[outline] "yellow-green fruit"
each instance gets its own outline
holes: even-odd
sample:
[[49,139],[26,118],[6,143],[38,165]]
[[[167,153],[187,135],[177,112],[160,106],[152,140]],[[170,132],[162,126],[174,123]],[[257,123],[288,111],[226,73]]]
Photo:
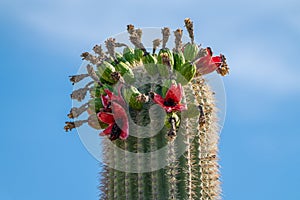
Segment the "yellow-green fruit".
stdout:
[[134,52],[135,60],[139,62],[139,60],[140,62],[144,54],[143,50],[139,49],[135,48],[137,49],[134,49]]
[[135,62],[135,58],[134,51],[133,49],[129,47],[125,47],[123,50],[123,56],[132,66]]
[[174,62],[173,53],[170,51],[172,50],[170,50],[166,48],[167,49],[161,49],[158,54],[157,63],[162,64],[163,64],[162,56],[160,56],[164,53],[167,53],[170,61],[171,68],[173,68]]
[[125,99],[126,103],[128,103],[130,107],[137,110],[141,110],[143,106],[143,103],[137,100],[137,97],[142,94],[137,90],[138,89],[132,86],[129,87],[125,87],[124,86],[123,91],[124,101]]
[[109,63],[105,61],[104,61],[99,65],[97,67],[97,72],[96,72],[99,77],[105,80],[105,81],[113,84],[117,82],[117,81],[112,78],[111,74],[114,72],[115,72],[115,68]]
[[168,113],[165,119],[165,123],[166,127],[171,128],[171,125],[169,120],[171,119],[169,118],[174,118],[176,123],[177,124],[175,124],[177,128],[180,124],[180,119],[178,115],[176,113],[172,112],[173,113]]
[[120,63],[116,64],[115,68],[123,77],[126,83],[130,83],[134,82],[134,75],[131,69],[128,65],[123,62],[118,62]]
[[101,86],[99,86],[96,82],[90,91],[90,93],[91,97],[95,98],[100,96],[101,94]]
[[180,71],[180,67],[185,63],[185,58],[183,52],[179,51],[181,52],[175,52],[173,53],[174,61],[174,69],[178,71]]
[[192,61],[196,56],[198,54],[199,48],[197,44],[193,44],[189,43],[184,47],[184,51],[183,53],[186,61]]
[[194,76],[196,72],[196,65],[190,62],[187,62],[182,65],[180,70],[178,74],[177,72],[177,81],[183,85],[186,85]]
[[102,104],[102,102],[101,98],[93,98],[95,99],[91,99],[88,103],[88,112],[91,113],[98,113],[102,107],[103,108],[104,108]]
[[150,54],[146,54],[148,55],[143,56],[142,60],[145,68],[146,70],[149,74],[150,75],[152,76],[158,73],[156,64],[157,62],[156,58],[152,55]]
[[130,65],[130,63],[125,59],[121,53],[117,52],[116,52],[115,56],[116,54],[116,58],[118,62],[122,62],[128,65]]
[[116,71],[118,71],[121,75],[122,76],[127,72],[130,70],[131,70],[129,66],[123,62],[118,62],[115,67]]

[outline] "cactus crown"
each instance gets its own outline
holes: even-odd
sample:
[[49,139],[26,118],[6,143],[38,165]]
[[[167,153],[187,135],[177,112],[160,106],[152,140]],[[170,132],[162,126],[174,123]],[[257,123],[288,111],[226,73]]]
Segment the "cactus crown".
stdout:
[[[70,76],[70,81],[74,84],[88,78],[92,79],[83,87],[72,92],[71,98],[80,102],[86,98],[86,94],[90,93],[90,100],[79,107],[73,107],[67,117],[74,119],[87,112],[89,118],[72,122],[66,122],[64,129],[68,131],[87,123],[91,127],[98,130],[102,130],[99,135],[105,137],[102,144],[105,152],[105,161],[107,165],[103,167],[101,181],[101,199],[218,199],[220,193],[217,157],[218,131],[216,111],[213,94],[202,76],[215,71],[224,77],[228,73],[229,69],[224,55],[214,56],[210,47],[201,48],[195,43],[193,22],[188,18],[184,20],[191,42],[183,44],[182,40],[183,32],[180,28],[174,31],[175,41],[175,48],[171,51],[167,46],[171,31],[167,26],[161,30],[162,38],[154,39],[151,53],[147,50],[142,41],[142,29],[137,29],[131,24],[127,26],[130,41],[134,48],[122,43],[118,43],[115,38],[110,38],[105,41],[106,52],[104,52],[101,45],[97,45],[93,48],[94,54],[86,52],[80,56],[90,63],[85,67],[88,73]],[[147,157],[130,157],[130,153],[141,154],[147,154]],[[160,155],[151,153],[165,148]],[[113,146],[118,147],[122,152],[117,151]],[[121,47],[123,53],[118,52]],[[153,106],[159,109],[154,110]],[[162,48],[158,49],[161,44]]]

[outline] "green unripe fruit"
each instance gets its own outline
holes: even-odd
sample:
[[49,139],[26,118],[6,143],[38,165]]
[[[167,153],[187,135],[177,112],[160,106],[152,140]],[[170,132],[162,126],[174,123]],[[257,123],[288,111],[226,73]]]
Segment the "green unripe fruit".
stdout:
[[199,51],[199,48],[197,44],[193,44],[189,43],[184,47],[184,49],[183,53],[186,61],[191,61],[195,58]]
[[93,98],[95,99],[91,99],[88,104],[88,106],[89,112],[96,113],[98,113],[102,107],[103,108],[104,108],[102,104],[102,102],[101,98]]
[[181,52],[175,52],[173,53],[174,61],[174,69],[178,71],[180,71],[180,67],[185,63],[185,58],[183,52],[179,51]]
[[185,85],[189,82],[191,81],[194,76],[196,72],[196,65],[190,62],[187,62],[182,65],[180,70],[178,74],[177,72],[177,81],[183,85]]
[[131,70],[128,65],[123,62],[118,62],[115,66],[116,71],[118,71],[121,75],[122,76],[127,72],[130,70]]
[[171,68],[173,67],[174,63],[173,53],[170,51],[172,50],[170,50],[166,48],[167,49],[161,49],[158,54],[157,63],[162,64],[163,64],[162,56],[160,56],[164,53],[167,53],[169,58]]
[[138,89],[132,86],[129,87],[125,88],[124,86],[123,91],[124,101],[125,99],[126,103],[128,103],[130,107],[136,110],[141,110],[143,106],[143,103],[137,100],[137,97],[141,95],[141,93],[137,90]]
[[137,49],[134,49],[134,52],[135,60],[139,62],[139,60],[140,62],[144,54],[143,50],[139,49],[135,48]]
[[123,77],[126,83],[133,83],[134,81],[134,75],[131,69],[128,65],[123,62],[118,62],[120,63],[116,64],[115,68]]
[[130,65],[130,64],[121,53],[117,52],[116,52],[115,56],[116,54],[116,58],[118,62],[122,62],[128,65]]
[[169,113],[166,115],[165,122],[166,127],[171,128],[170,119],[170,118],[174,118],[176,123],[176,126],[177,128],[180,124],[180,119],[178,115],[176,113],[172,112],[173,113]]
[[101,93],[101,86],[95,84],[94,86],[90,91],[90,93],[91,97],[96,98],[96,97],[100,97]]
[[123,50],[123,56],[132,66],[135,62],[135,56],[134,51],[133,49],[129,47],[125,47]]
[[107,82],[113,84],[117,82],[117,81],[112,78],[111,74],[114,72],[115,72],[115,68],[109,63],[105,61],[104,61],[99,65],[97,67],[98,71],[96,72],[98,76]]

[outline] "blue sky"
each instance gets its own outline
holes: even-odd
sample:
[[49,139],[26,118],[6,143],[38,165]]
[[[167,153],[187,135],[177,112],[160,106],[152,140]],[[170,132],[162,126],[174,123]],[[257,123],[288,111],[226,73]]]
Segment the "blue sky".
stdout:
[[0,155],[2,159],[0,166],[0,199],[7,200],[23,199],[28,200],[49,199],[66,200],[97,199],[98,172],[101,166],[84,148],[76,132],[66,133],[62,129],[71,105],[69,97],[72,87],[68,80],[68,75],[75,74],[81,63],[80,54],[84,51],[88,51],[107,37],[125,30],[127,24],[131,23],[141,27],[159,27],[167,25],[172,28],[182,27],[184,18],[189,17],[193,19],[196,31],[196,40],[206,46],[212,46],[215,53],[225,53],[231,68],[230,76],[224,78],[227,95],[227,116],[220,143],[221,168],[224,200],[265,200],[300,199],[299,181],[300,149],[299,105],[300,93],[299,64],[298,60],[300,49],[300,2],[295,0],[267,1],[198,1],[194,0],[180,1],[139,1],[135,0],[119,1],[114,0],[102,2],[98,1],[68,0],[37,1],[0,0],[0,44],[1,68],[0,79],[1,115],[0,119],[1,125]]

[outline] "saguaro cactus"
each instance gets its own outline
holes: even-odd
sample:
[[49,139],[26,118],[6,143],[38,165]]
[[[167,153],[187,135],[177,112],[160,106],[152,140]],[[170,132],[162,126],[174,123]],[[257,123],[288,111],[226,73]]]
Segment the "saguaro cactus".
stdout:
[[[66,122],[65,130],[67,131],[86,123],[93,128],[101,130],[99,137],[103,136],[102,149],[104,165],[101,170],[100,188],[101,192],[100,199],[193,199],[219,199],[221,190],[219,178],[218,151],[219,129],[214,94],[205,80],[204,75],[215,71],[224,77],[229,71],[225,56],[213,56],[211,48],[200,48],[194,41],[193,22],[189,19],[185,19],[185,26],[189,34],[191,41],[185,44],[182,43],[182,29],[174,30],[175,42],[175,48],[171,50],[166,46],[171,32],[168,27],[162,28],[162,39],[154,39],[151,53],[142,43],[142,29],[137,29],[132,25],[127,26],[130,42],[134,45],[134,49],[123,43],[119,43],[113,38],[106,39],[107,54],[103,51],[101,46],[97,45],[93,48],[95,55],[83,52],[82,57],[89,62],[86,74],[71,76],[70,80],[75,83],[87,78],[92,79],[83,88],[73,91],[71,98],[81,102],[89,91],[91,97],[89,102],[77,108],[72,108],[67,117],[76,118],[86,111],[89,113],[88,119],[71,122]],[[123,53],[119,53],[115,48],[123,48]],[[158,48],[162,42],[162,49]]]

